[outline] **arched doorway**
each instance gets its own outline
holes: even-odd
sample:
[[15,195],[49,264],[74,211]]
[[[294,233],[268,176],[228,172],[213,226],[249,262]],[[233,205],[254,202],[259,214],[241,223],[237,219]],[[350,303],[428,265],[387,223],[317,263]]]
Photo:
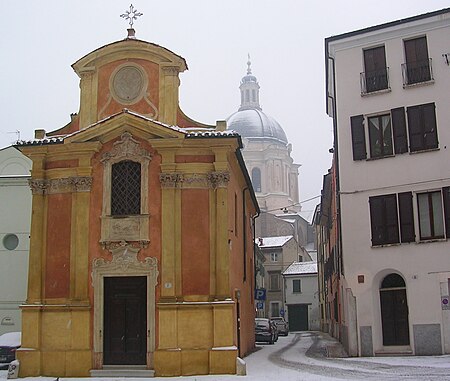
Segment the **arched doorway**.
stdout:
[[384,278],[381,284],[380,291],[381,318],[382,320],[383,346],[410,345],[409,332],[408,309],[407,301],[405,280],[400,275],[393,273],[391,273]]

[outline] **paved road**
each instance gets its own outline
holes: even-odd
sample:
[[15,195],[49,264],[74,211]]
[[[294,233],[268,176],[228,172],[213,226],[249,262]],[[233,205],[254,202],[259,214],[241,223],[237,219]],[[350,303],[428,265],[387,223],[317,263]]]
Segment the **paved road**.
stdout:
[[[433,361],[433,357],[421,358],[418,362],[411,358],[411,366],[386,364],[386,359],[379,359],[379,363],[362,359],[340,358],[326,358],[327,346],[333,345],[337,343],[327,335],[319,332],[301,332],[299,333],[291,333],[288,337],[278,341],[272,350],[265,346],[264,350],[268,350],[268,360],[278,367],[296,370],[300,372],[332,379],[361,380],[450,380],[450,362],[447,366],[441,362],[440,367],[434,366],[426,366],[427,360]],[[450,360],[446,355],[444,361]]]

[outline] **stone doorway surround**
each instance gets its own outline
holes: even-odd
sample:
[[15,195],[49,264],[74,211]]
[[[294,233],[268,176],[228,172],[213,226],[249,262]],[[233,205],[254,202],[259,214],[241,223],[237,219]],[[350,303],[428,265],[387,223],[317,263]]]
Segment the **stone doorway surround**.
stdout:
[[[147,256],[143,262],[139,261],[137,257],[140,247],[124,241],[116,243],[111,243],[107,248],[112,254],[112,260],[108,261],[103,258],[98,258],[93,261],[92,274],[92,284],[94,291],[94,324],[93,333],[94,337],[93,342],[93,370],[91,370],[91,376],[98,375],[98,370],[104,370],[113,371],[108,367],[103,365],[104,331],[104,277],[137,276],[145,276],[147,279],[147,332],[146,369],[153,369],[154,365],[153,358],[153,354],[155,350],[155,289],[157,284],[158,270],[157,258]],[[119,367],[113,367],[117,370],[124,371],[130,367]],[[135,367],[131,367],[130,371]]]

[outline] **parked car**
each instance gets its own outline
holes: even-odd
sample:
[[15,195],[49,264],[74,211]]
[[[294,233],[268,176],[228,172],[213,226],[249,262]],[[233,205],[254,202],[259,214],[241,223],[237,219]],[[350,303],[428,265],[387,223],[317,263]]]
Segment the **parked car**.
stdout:
[[21,332],[9,332],[0,336],[0,369],[7,369],[9,365],[16,357],[16,351],[21,345]]
[[288,324],[284,319],[283,317],[272,317],[271,320],[272,321],[276,324],[277,330],[279,335],[282,335],[287,336],[289,332],[289,328]]
[[265,318],[255,318],[255,342],[266,342],[272,345],[276,340],[276,328],[273,323],[269,319]]

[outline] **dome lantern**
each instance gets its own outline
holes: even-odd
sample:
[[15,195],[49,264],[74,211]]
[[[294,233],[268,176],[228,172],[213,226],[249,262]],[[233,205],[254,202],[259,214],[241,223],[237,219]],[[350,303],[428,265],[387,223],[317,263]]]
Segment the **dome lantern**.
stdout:
[[241,105],[238,111],[252,109],[256,109],[261,110],[259,102],[259,85],[256,77],[252,75],[251,66],[250,55],[248,55],[247,68],[247,75],[242,78],[240,86],[241,96]]

